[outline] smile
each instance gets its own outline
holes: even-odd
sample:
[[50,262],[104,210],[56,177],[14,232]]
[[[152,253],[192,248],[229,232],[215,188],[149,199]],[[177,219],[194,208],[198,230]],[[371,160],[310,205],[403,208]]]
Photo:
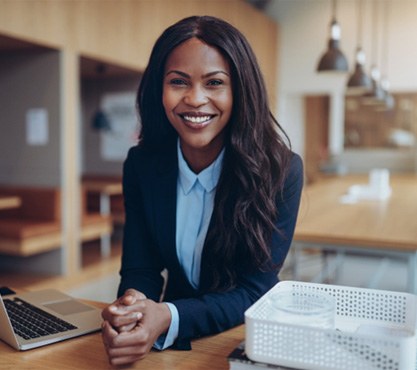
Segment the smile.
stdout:
[[215,116],[209,115],[196,116],[186,115],[181,115],[182,118],[186,121],[190,122],[194,124],[203,124],[207,122],[213,118]]

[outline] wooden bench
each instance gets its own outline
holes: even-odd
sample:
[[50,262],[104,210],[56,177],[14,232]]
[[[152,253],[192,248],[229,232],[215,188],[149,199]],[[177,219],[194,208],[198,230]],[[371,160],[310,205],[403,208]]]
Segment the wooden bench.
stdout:
[[61,220],[61,202],[59,189],[53,188],[19,187],[15,186],[0,186],[0,195],[11,195],[18,196],[22,202],[19,207],[0,211],[0,252],[6,254],[22,256],[26,256],[43,252],[58,248],[62,245]]
[[[19,207],[0,211],[0,253],[19,256],[28,256],[60,248],[62,244],[61,205],[61,192],[59,188],[12,186],[0,186],[0,195],[12,195],[20,197],[21,203]],[[82,242],[100,238],[105,245],[102,249],[109,248],[109,240],[112,230],[111,218],[95,213],[88,213],[84,203],[85,195],[82,191],[82,210],[80,236]]]

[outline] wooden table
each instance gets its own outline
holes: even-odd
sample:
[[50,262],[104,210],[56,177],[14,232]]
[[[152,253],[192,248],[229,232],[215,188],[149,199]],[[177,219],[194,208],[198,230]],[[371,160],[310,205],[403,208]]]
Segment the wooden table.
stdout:
[[408,262],[408,274],[407,291],[417,293],[416,271],[417,267],[417,175],[391,175],[390,183],[392,190],[391,196],[385,200],[361,200],[351,204],[342,203],[340,199],[348,190],[351,185],[368,183],[368,176],[347,176],[327,178],[307,186],[303,192],[300,211],[294,237],[293,248],[297,250],[314,247],[325,249],[331,249],[341,252],[348,252],[372,254],[405,258]]
[[21,199],[17,196],[10,196],[0,195],[0,209],[6,209],[19,207],[21,204]]
[[[20,352],[0,341],[0,370],[67,370],[71,369],[78,370],[93,370],[116,369],[109,365],[102,341],[100,332],[88,335],[28,351]],[[165,370],[216,370],[229,369],[227,358],[229,354],[244,338],[244,325],[217,335],[197,340],[192,342],[193,349],[189,351],[166,350],[161,352],[155,350],[142,360],[128,367],[122,369]],[[96,305],[102,307],[101,303]]]

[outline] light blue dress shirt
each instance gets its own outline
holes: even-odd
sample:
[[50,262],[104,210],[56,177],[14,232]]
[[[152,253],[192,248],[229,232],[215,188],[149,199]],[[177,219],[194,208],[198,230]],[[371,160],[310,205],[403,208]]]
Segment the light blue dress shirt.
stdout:
[[[176,246],[178,259],[190,283],[194,288],[198,288],[200,278],[201,256],[214,205],[215,190],[220,176],[224,154],[224,148],[213,163],[198,174],[195,174],[189,167],[184,158],[178,140],[178,145],[177,149],[179,170],[177,183],[176,236]],[[179,325],[179,317],[177,309],[173,304],[166,302],[171,312],[171,324],[166,335],[161,336],[153,346],[158,349],[165,349],[173,344],[178,335]]]

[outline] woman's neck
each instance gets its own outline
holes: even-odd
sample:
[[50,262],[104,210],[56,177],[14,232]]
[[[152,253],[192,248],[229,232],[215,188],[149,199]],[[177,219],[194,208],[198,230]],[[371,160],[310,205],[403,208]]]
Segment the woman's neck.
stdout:
[[189,167],[195,174],[199,173],[209,166],[215,161],[222,149],[220,146],[219,150],[214,151],[212,150],[207,151],[201,150],[187,150],[187,148],[181,148],[183,156]]
[[191,158],[185,154],[183,153],[185,159],[189,167],[193,172],[197,174],[204,170],[204,169],[208,167],[213,163],[217,156],[213,158],[208,158],[207,156],[201,155],[195,155]]

